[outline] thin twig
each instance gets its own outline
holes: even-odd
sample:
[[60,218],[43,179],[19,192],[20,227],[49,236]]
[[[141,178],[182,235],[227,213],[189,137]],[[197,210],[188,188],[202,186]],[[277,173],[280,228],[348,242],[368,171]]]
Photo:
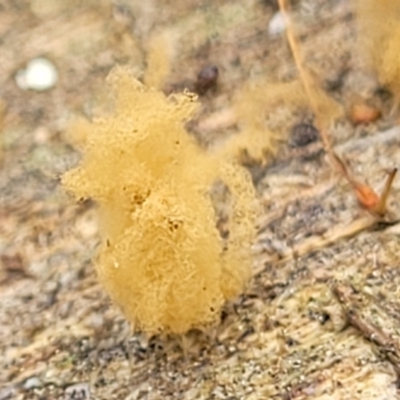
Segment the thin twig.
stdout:
[[254,273],[255,276],[261,273],[265,270],[265,264],[272,262],[276,264],[293,260],[329,246],[337,242],[342,239],[352,237],[361,232],[372,227],[377,223],[376,219],[369,215],[353,221],[349,224],[344,226],[339,226],[321,235],[308,238],[293,248],[286,254],[280,257],[275,254],[260,261],[260,265],[255,268]]
[[359,303],[358,298],[353,294],[354,290],[350,285],[346,285],[342,283],[338,283],[333,286],[332,291],[341,305],[344,312],[345,312],[348,323],[362,333],[363,337],[378,346],[381,353],[393,366],[400,381],[400,345],[388,335],[384,330],[377,326],[370,320],[364,316],[358,305]]
[[296,41],[289,15],[286,0],[277,0],[286,25],[286,36],[298,71],[311,108],[316,119],[316,126],[320,132],[321,138],[323,142],[325,149],[331,158],[332,147],[322,123],[318,111],[318,102],[313,93],[312,88],[313,84],[308,74],[303,66],[304,64],[302,55]]
[[289,17],[288,8],[286,0],[278,0],[279,7],[285,21],[286,27],[286,36],[302,83],[311,108],[314,114],[316,121],[315,125],[319,131],[325,149],[334,167],[352,186],[359,203],[376,217],[383,217],[386,212],[386,204],[397,169],[392,170],[386,181],[383,193],[379,197],[372,188],[367,185],[356,180],[349,172],[345,164],[332,148],[327,132],[327,128],[323,122],[323,118],[318,109],[318,100],[313,90],[314,82],[304,67],[304,63],[302,55],[296,41],[291,22]]

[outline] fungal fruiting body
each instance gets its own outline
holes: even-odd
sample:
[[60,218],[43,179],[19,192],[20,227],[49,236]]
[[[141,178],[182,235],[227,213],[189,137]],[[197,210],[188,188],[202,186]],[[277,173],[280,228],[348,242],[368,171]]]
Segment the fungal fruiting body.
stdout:
[[[102,243],[95,261],[99,277],[112,298],[136,328],[150,333],[165,332],[182,333],[194,327],[202,326],[215,322],[225,300],[238,295],[244,288],[251,274],[251,256],[250,249],[254,235],[255,217],[255,195],[251,180],[246,171],[241,167],[202,150],[185,130],[184,124],[198,108],[195,96],[189,93],[166,97],[163,93],[146,87],[134,78],[127,68],[118,67],[109,74],[108,81],[114,94],[113,113],[90,123],[78,124],[73,135],[79,139],[77,144],[83,155],[80,165],[63,176],[63,185],[78,198],[91,198],[98,203],[98,216]],[[228,217],[229,233],[227,238],[222,238],[216,226],[217,217],[210,190],[217,180],[223,182],[229,192]]]

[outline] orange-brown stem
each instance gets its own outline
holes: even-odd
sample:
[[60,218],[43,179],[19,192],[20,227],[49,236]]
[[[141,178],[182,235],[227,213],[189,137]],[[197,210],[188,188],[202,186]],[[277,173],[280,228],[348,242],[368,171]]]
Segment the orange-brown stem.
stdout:
[[288,8],[286,0],[278,0],[280,10],[286,23],[286,34],[289,45],[297,68],[312,110],[314,113],[324,147],[333,165],[345,178],[352,186],[359,202],[362,206],[370,212],[381,217],[386,213],[386,207],[387,199],[389,195],[394,178],[397,172],[397,168],[391,171],[386,181],[382,194],[378,196],[373,189],[369,186],[356,180],[349,172],[345,164],[337,154],[333,150],[324,125],[318,113],[317,101],[312,89],[312,82],[310,77],[303,66],[303,61],[301,53],[297,45],[288,14]]
[[397,173],[397,168],[394,168],[389,174],[386,180],[385,185],[381,194],[378,202],[374,208],[373,211],[380,216],[383,216],[386,212],[386,205],[389,194],[395,177]]

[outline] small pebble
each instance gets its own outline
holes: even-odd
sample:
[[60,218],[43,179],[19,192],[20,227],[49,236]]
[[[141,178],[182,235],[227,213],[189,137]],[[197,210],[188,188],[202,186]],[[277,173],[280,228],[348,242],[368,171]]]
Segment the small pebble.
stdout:
[[6,387],[0,388],[0,400],[7,400],[12,399],[15,394],[15,390],[13,386],[12,387],[11,385]]
[[290,147],[303,147],[317,140],[319,136],[318,130],[311,124],[302,122],[294,125],[291,130]]
[[52,62],[45,58],[37,58],[28,62],[26,68],[17,72],[16,77],[16,82],[19,88],[25,90],[29,89],[37,91],[44,91],[54,87],[58,79],[58,73],[56,68]]
[[286,23],[283,14],[279,11],[273,15],[273,16],[269,22],[268,28],[268,32],[271,37],[279,35],[285,31],[286,27]]
[[23,385],[23,387],[25,390],[29,390],[41,387],[42,385],[42,383],[40,379],[36,377],[32,377],[28,379],[27,379]]

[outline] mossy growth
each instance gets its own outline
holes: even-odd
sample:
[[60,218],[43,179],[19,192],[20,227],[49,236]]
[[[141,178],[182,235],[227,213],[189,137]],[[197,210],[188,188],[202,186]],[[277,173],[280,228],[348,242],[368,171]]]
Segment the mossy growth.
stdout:
[[[98,204],[99,225],[102,241],[95,263],[98,275],[111,297],[137,329],[150,333],[168,332],[183,333],[192,328],[207,325],[217,321],[224,302],[242,292],[251,274],[252,259],[250,250],[255,231],[256,197],[250,178],[243,168],[202,150],[185,130],[184,123],[195,113],[198,106],[194,95],[187,93],[167,97],[160,92],[146,87],[134,78],[127,68],[117,67],[107,77],[114,96],[113,112],[92,122],[77,123],[71,133],[83,156],[80,165],[63,176],[62,181],[65,187],[79,199],[93,198]],[[230,194],[228,226],[229,235],[223,239],[217,227],[217,217],[211,194],[211,188],[216,181],[222,181]]]

